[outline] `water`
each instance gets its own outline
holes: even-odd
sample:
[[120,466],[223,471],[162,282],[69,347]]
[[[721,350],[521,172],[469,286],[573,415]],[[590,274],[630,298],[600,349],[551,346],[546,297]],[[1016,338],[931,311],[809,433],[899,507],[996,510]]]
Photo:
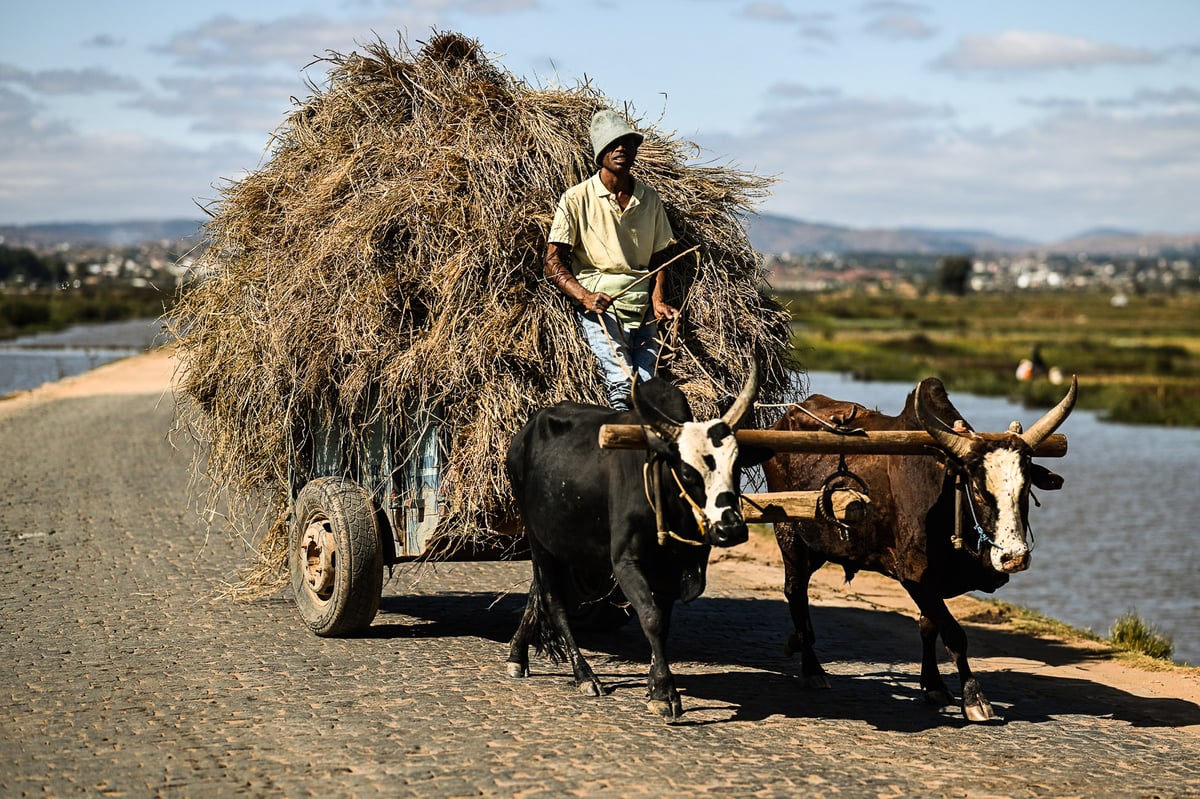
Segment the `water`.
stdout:
[[138,354],[165,340],[158,320],[136,320],[127,322],[74,326],[63,331],[30,335],[0,343],[0,398],[13,392],[32,389],[46,383],[83,373],[109,362]]
[[[1032,564],[993,596],[1105,636],[1118,616],[1131,610],[1175,642],[1174,660],[1200,665],[1200,492],[1195,483],[1200,460],[1200,430],[1102,423],[1094,412],[1075,410],[1058,431],[1068,436],[1067,457],[1040,461],[1066,479],[1062,491],[1034,491],[1042,507],[1030,506],[1030,523],[1037,541]],[[859,382],[835,373],[810,372],[811,392],[849,400],[892,414],[898,413],[913,385],[890,382]],[[1003,399],[952,393],[951,400],[977,431],[1002,432],[1014,418],[1028,427],[1044,411],[1027,409]],[[1088,391],[1084,378],[1079,391]]]

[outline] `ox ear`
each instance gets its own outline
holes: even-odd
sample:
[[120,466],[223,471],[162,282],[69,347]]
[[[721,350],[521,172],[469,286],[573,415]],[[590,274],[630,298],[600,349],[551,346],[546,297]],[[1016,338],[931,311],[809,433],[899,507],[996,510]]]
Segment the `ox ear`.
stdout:
[[645,385],[635,376],[631,390],[631,399],[633,408],[643,420],[645,425],[650,427],[660,438],[667,442],[675,442],[683,431],[683,423],[672,418],[665,413],[652,401],[646,401],[639,388]]
[[1029,471],[1029,479],[1031,484],[1036,488],[1047,491],[1057,490],[1061,489],[1064,483],[1063,477],[1038,464],[1031,464]]
[[772,458],[775,454],[774,450],[768,447],[756,445],[739,445],[737,463],[738,467],[743,469],[752,467],[760,464]]

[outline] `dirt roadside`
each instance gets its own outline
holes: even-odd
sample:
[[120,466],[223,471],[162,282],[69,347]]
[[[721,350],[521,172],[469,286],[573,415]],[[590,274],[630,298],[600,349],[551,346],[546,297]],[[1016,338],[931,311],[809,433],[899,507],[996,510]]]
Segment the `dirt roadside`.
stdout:
[[[1018,671],[1028,675],[1086,681],[1103,685],[1146,700],[1180,699],[1194,707],[1200,706],[1200,668],[1172,664],[1144,657],[1117,654],[1106,645],[1083,636],[1026,633],[993,602],[962,595],[947,602],[966,630],[971,646],[971,665],[977,673]],[[920,644],[915,621],[917,615],[914,605],[898,583],[869,572],[859,572],[848,585],[840,568],[827,565],[813,576],[811,593],[814,606],[853,608],[892,611],[913,619],[912,672],[919,671]],[[783,565],[772,536],[755,534],[749,543],[715,555],[709,570],[713,580],[722,579],[756,590],[782,593]],[[1200,726],[1194,713],[1160,721],[1177,723],[1180,729],[1200,738]],[[1002,589],[996,598],[1003,600]]]
[[[988,602],[960,596],[949,603],[957,618],[963,620],[972,644],[972,664],[978,672],[1017,671],[1027,674],[1091,681],[1149,700],[1176,699],[1200,707],[1200,668],[1175,666],[1145,659],[1134,662],[1114,655],[1103,644],[1083,638],[1022,634],[1015,623]],[[159,349],[134,358],[109,363],[91,372],[16,394],[0,402],[0,417],[59,399],[128,394],[161,394],[163,402],[171,402],[171,380],[176,366],[169,349]],[[915,618],[914,606],[897,584],[872,573],[861,573],[847,586],[840,570],[828,566],[813,577],[813,603],[833,607],[886,610]],[[714,556],[709,579],[779,596],[782,583],[782,566],[772,538],[756,534],[749,543]],[[1194,715],[1178,719],[1179,729],[1200,738],[1200,727]],[[919,644],[914,623],[912,670],[918,670]]]

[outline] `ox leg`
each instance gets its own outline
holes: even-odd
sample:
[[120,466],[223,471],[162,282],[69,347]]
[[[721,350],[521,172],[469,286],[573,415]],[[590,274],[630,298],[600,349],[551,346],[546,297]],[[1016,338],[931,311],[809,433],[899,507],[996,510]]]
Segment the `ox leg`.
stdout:
[[809,600],[809,586],[812,574],[823,565],[824,560],[815,558],[794,533],[778,531],[781,525],[777,525],[777,537],[783,557],[785,569],[784,592],[795,629],[785,644],[785,653],[792,656],[798,651],[801,656],[801,670],[805,686],[809,688],[831,688],[827,673],[814,652],[815,634],[811,619]]
[[[579,648],[571,631],[566,608],[562,600],[565,593],[562,583],[562,576],[567,570],[556,562],[558,568],[540,569],[541,582],[545,588],[542,595],[546,605],[546,613],[553,628],[558,634],[571,665],[576,686],[584,695],[596,697],[604,695],[606,691]],[[550,554],[546,553],[542,557],[550,558]]]
[[509,676],[520,677],[528,674],[528,644],[532,640],[536,647],[550,656],[553,661],[569,660],[574,676],[575,684],[583,694],[590,696],[603,696],[606,691],[580,650],[571,631],[566,610],[561,598],[564,594],[560,577],[563,571],[550,555],[531,537],[531,559],[533,563],[533,578],[525,612],[517,631],[510,643],[508,670]]
[[[949,693],[937,670],[935,647],[933,645],[934,631],[940,636],[958,671],[962,688],[962,710],[966,719],[973,722],[984,722],[995,718],[996,714],[971,670],[967,655],[968,644],[965,632],[950,612],[941,596],[929,593],[920,587],[906,584],[906,588],[918,606],[922,615],[921,626],[923,642],[927,644],[924,648],[921,683],[930,701],[936,701],[937,690]],[[928,682],[930,670],[936,679]],[[931,628],[927,639],[926,624]]]
[[530,676],[528,653],[530,638],[537,626],[543,622],[543,612],[542,590],[538,567],[535,560],[532,570],[533,574],[526,604],[520,623],[510,642],[510,648],[507,664],[507,675],[512,678],[522,678]]
[[660,599],[653,591],[637,567],[628,563],[614,563],[614,570],[621,588],[636,612],[644,634],[651,647],[651,661],[648,678],[647,698],[647,709],[669,720],[678,720],[683,714],[681,699],[675,685],[666,654],[666,642],[669,631],[673,601]]
[[567,613],[558,595],[548,596],[549,612],[554,624],[560,632],[572,667],[575,685],[583,695],[594,697],[603,696],[607,691],[578,647],[570,628]]
[[937,627],[929,617],[922,613],[919,618],[919,628],[922,641],[922,662],[920,682],[927,702],[941,707],[954,704],[954,698],[944,681],[939,669],[936,646],[938,631]]

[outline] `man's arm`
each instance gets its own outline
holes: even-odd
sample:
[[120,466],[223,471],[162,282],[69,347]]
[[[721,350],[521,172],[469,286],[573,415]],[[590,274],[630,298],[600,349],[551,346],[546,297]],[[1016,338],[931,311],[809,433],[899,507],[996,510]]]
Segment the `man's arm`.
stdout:
[[581,303],[587,311],[599,314],[607,310],[613,299],[607,294],[588,291],[576,278],[569,267],[571,246],[561,243],[549,242],[544,262],[544,276],[565,295]]
[[[653,311],[656,319],[661,322],[676,319],[679,315],[679,310],[665,302],[663,273],[659,272],[653,279],[653,287],[651,296]],[[670,260],[670,247],[655,253],[651,256],[648,268],[652,271]]]

